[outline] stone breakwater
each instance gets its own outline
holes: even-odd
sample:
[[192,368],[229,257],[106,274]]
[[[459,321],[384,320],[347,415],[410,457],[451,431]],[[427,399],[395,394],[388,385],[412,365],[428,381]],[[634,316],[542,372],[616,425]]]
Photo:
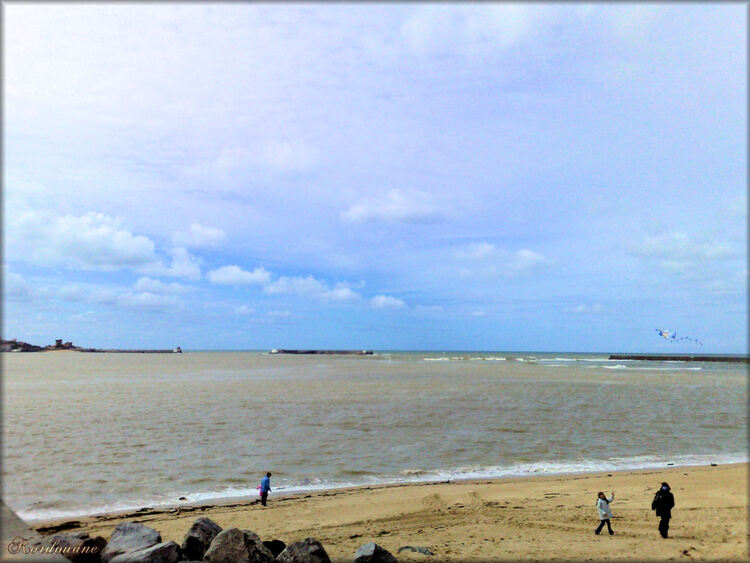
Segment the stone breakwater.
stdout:
[[609,356],[609,360],[626,360],[649,361],[664,361],[707,362],[747,363],[750,363],[750,357],[746,356],[713,356],[673,355],[649,355],[627,354],[614,354]]
[[[15,537],[8,545],[8,551],[13,555],[34,556],[36,560],[81,563],[174,563],[185,561],[219,563],[331,563],[323,544],[311,537],[288,544],[279,539],[263,540],[253,531],[234,528],[224,529],[209,518],[199,516],[186,533],[181,545],[173,541],[163,542],[159,532],[140,523],[134,522],[123,522],[117,525],[108,541],[100,536],[92,537],[86,532],[31,538]],[[373,541],[360,546],[353,555],[352,563],[397,563],[397,558]],[[427,548],[403,546],[398,551],[411,551],[427,555],[433,555]]]

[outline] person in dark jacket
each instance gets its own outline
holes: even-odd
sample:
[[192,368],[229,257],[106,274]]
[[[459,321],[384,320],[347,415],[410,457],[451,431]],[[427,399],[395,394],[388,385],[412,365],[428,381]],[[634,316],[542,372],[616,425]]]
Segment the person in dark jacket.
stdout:
[[661,518],[659,525],[659,532],[663,538],[668,538],[669,522],[671,515],[671,509],[675,506],[674,497],[670,490],[670,486],[665,482],[663,482],[660,489],[656,493],[651,508],[656,511],[656,516]]
[[266,506],[268,494],[271,491],[270,482],[271,473],[269,471],[261,481],[260,487],[261,499],[261,505]]

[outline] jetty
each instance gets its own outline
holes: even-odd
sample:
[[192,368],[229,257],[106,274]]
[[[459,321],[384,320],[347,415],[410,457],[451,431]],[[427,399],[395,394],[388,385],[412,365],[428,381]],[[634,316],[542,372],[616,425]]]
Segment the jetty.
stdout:
[[739,363],[750,363],[750,357],[746,356],[731,356],[709,355],[653,355],[631,354],[613,354],[609,356],[609,360],[627,360],[650,361],[673,361],[696,362],[716,362]]
[[269,352],[272,354],[312,354],[335,355],[356,355],[360,356],[369,355],[373,355],[373,350],[307,350],[285,349],[274,349]]

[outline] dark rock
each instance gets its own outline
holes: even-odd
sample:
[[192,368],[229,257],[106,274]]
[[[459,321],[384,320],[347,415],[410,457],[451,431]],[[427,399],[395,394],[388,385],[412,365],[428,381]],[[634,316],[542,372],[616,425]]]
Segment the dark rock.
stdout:
[[[58,534],[46,537],[42,541],[43,545],[49,546],[57,553],[62,553],[66,558],[75,563],[99,563],[101,559],[101,555],[107,543],[103,537],[99,536],[91,538],[87,532],[79,532],[71,534]],[[60,550],[56,550],[59,546]]]
[[356,552],[354,558],[353,563],[397,563],[397,559],[393,555],[383,548],[373,542],[369,542],[359,547]]
[[139,523],[129,522],[125,522],[117,525],[108,543],[102,553],[101,559],[103,563],[108,563],[114,557],[124,553],[145,549],[161,543],[161,535],[156,531]]
[[309,537],[302,541],[293,543],[287,546],[282,553],[277,556],[276,560],[281,563],[330,563],[330,558],[321,544],[315,539]]
[[179,545],[173,541],[160,543],[143,549],[123,553],[112,558],[109,563],[175,563],[181,559],[181,550]]
[[184,557],[188,559],[201,560],[214,539],[222,530],[220,526],[208,518],[204,517],[197,518],[185,536],[182,545],[182,550]]
[[78,528],[82,526],[80,521],[67,521],[62,523],[54,525],[46,526],[41,526],[35,529],[36,531],[42,534],[46,534],[59,532],[68,529]]
[[273,555],[263,544],[257,534],[247,530],[240,530],[236,528],[231,528],[220,532],[213,540],[202,558],[212,563],[271,563],[274,559]]
[[279,554],[286,548],[286,544],[283,541],[276,539],[268,541],[262,541],[263,545],[271,552],[274,558],[278,557]]
[[428,549],[423,547],[407,546],[403,546],[398,549],[398,553],[401,553],[403,551],[410,551],[424,554],[425,555],[433,555],[435,554]]

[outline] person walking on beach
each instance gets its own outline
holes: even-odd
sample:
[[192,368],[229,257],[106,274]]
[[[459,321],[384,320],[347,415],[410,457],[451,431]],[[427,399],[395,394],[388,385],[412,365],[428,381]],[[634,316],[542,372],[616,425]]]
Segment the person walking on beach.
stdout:
[[615,534],[611,526],[610,520],[613,516],[609,505],[614,500],[614,493],[612,493],[610,498],[606,500],[605,494],[599,491],[596,506],[598,511],[600,522],[594,533],[598,536],[606,523],[610,535]]
[[663,539],[668,537],[669,523],[671,516],[671,509],[675,506],[674,497],[670,490],[670,486],[666,482],[662,482],[661,487],[656,493],[654,499],[653,499],[651,508],[656,511],[656,516],[661,518],[658,529]]
[[265,477],[262,478],[260,485],[260,498],[262,506],[267,506],[267,500],[268,494],[271,490],[270,483],[271,472],[268,472]]

